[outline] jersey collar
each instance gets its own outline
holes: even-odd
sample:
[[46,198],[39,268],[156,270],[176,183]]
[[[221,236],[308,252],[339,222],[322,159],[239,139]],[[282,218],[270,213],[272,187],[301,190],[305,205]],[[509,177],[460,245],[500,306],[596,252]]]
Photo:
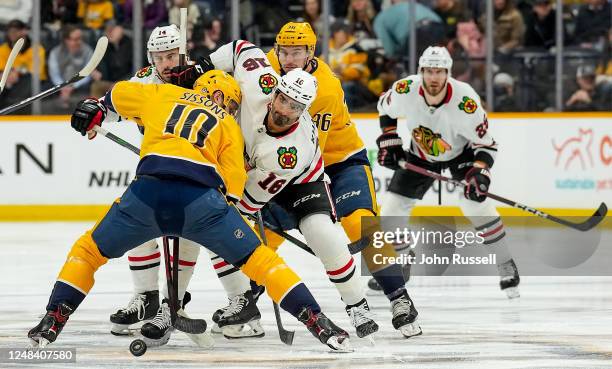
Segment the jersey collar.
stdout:
[[269,112],[267,113],[263,123],[266,131],[266,134],[272,137],[279,139],[287,136],[294,132],[297,128],[299,124],[299,119],[292,125],[286,130],[282,132],[272,132],[268,130],[268,128],[267,121]]

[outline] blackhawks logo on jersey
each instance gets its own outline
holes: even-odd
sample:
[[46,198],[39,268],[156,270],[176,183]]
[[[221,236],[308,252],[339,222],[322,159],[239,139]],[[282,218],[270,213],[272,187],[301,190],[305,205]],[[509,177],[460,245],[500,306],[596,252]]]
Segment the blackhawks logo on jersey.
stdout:
[[411,80],[401,80],[399,81],[398,81],[395,87],[395,91],[400,94],[404,94],[409,92],[410,90],[410,85],[414,82]]
[[266,74],[261,75],[259,79],[259,84],[261,88],[263,93],[267,95],[271,93],[277,85],[277,78],[271,74],[270,73],[266,73]]
[[469,114],[473,114],[476,110],[477,109],[477,105],[475,101],[467,96],[464,96],[461,103],[458,104],[459,109]]
[[289,148],[283,147],[279,147],[277,151],[278,155],[279,155],[278,160],[279,165],[283,169],[292,169],[296,167],[297,161],[297,149],[293,146]]
[[451,145],[448,144],[445,140],[441,138],[441,134],[435,133],[429,128],[423,126],[419,126],[418,128],[413,129],[412,134],[413,138],[420,148],[428,154],[436,157],[442,154],[451,149]]
[[136,73],[136,77],[140,78],[144,78],[152,74],[153,68],[152,66],[148,66],[143,68]]

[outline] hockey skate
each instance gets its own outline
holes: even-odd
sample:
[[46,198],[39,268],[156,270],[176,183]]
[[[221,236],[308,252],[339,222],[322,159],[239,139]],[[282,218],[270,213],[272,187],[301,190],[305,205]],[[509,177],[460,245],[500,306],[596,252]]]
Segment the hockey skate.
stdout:
[[520,297],[520,293],[518,287],[520,281],[520,277],[515,263],[513,259],[511,259],[506,262],[497,266],[500,277],[500,286],[501,290],[505,292],[508,298],[511,299]]
[[298,316],[298,320],[306,325],[307,329],[312,333],[315,338],[319,339],[321,343],[325,344],[335,352],[352,352],[348,333],[337,326],[321,312],[315,314],[310,308],[304,308]]
[[69,317],[74,312],[74,308],[70,305],[66,303],[60,303],[55,311],[48,311],[43,317],[39,324],[33,328],[28,333],[28,337],[30,338],[32,347],[38,347],[42,348],[55,341],[61,332]]
[[140,331],[147,346],[154,347],[165,345],[169,340],[173,329],[172,325],[170,308],[168,304],[168,300],[164,299],[155,316],[152,320],[146,323],[141,327]]
[[234,339],[254,337],[263,337],[265,333],[260,323],[261,315],[256,305],[252,291],[249,290],[243,294],[231,298],[228,306],[223,309],[223,313],[218,316],[217,325],[227,339]]
[[111,334],[119,336],[135,334],[135,327],[131,326],[138,323],[147,321],[154,318],[159,308],[159,292],[155,290],[134,295],[126,307],[118,310],[118,311],[110,316],[110,320],[112,324],[111,329]]
[[358,338],[363,338],[377,332],[379,328],[377,324],[373,319],[374,316],[369,307],[365,298],[354,305],[347,305],[345,309],[351,320],[351,324],[355,327]]
[[421,328],[417,322],[418,313],[406,291],[401,296],[391,301],[392,319],[392,324],[395,329],[400,331],[405,338],[407,338],[423,334]]

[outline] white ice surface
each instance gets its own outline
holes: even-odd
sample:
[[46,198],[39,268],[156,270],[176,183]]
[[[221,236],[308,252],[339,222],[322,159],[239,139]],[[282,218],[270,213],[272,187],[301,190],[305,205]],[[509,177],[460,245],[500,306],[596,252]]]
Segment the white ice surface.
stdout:
[[[293,347],[286,346],[279,341],[269,297],[261,298],[259,305],[266,335],[263,339],[229,340],[216,336],[216,346],[211,352],[198,349],[182,333],[175,333],[167,346],[148,350],[144,357],[134,358],[127,349],[132,339],[110,336],[108,316],[118,308],[125,305],[131,296],[131,282],[126,258],[112,260],[97,272],[95,287],[70,320],[53,347],[77,347],[77,364],[18,364],[0,363],[0,367],[71,368],[138,368],[218,367],[233,368],[414,368],[612,368],[612,278],[596,277],[522,277],[520,300],[509,301],[499,290],[497,277],[414,277],[407,286],[419,312],[423,336],[404,339],[392,328],[388,300],[382,295],[369,297],[369,302],[377,316],[381,328],[374,347],[352,335],[353,354],[333,354],[317,341],[290,315],[282,313],[286,327],[297,332]],[[0,339],[0,348],[27,346],[26,332],[38,323],[58,272],[73,242],[92,223],[0,223]],[[281,247],[281,254],[306,282],[328,316],[348,331],[349,322],[338,294],[324,275],[320,262],[302,251],[288,244]],[[213,311],[227,302],[204,251],[202,252],[190,289],[193,299],[187,310],[192,317],[204,317],[209,322]]]

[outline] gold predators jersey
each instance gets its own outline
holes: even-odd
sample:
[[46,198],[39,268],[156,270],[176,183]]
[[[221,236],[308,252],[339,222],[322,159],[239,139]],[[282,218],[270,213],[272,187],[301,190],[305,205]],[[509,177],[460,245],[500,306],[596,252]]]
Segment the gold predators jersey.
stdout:
[[239,127],[234,118],[206,97],[195,93],[195,91],[168,84],[145,84],[125,81],[117,83],[104,99],[104,104],[112,111],[143,126],[145,130],[140,153],[141,158],[136,171],[136,175],[166,175],[186,178],[213,188],[223,188],[227,194],[239,199],[242,195],[246,178],[243,155],[243,138]]
[[[351,121],[347,106],[344,100],[344,94],[340,82],[325,62],[316,57],[311,62],[311,68],[310,73],[317,79],[318,85],[316,99],[308,110],[318,128],[319,141],[326,167],[345,161],[355,154],[365,149],[364,144],[359,136],[355,126]],[[280,74],[280,65],[275,50],[271,49],[266,55],[273,69]]]

